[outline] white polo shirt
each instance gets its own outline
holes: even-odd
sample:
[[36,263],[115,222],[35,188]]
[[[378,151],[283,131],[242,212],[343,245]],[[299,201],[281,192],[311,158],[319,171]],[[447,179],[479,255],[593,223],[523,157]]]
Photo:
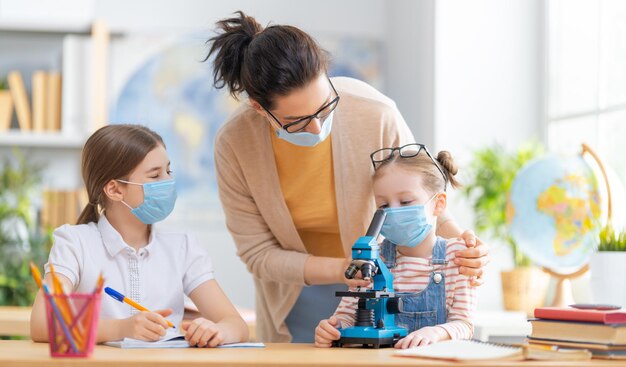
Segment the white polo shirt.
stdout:
[[[174,313],[166,318],[178,326],[182,320],[184,309],[184,295],[188,295],[197,287],[204,282],[214,278],[212,263],[208,255],[197,243],[194,237],[184,233],[172,233],[160,232],[153,224],[148,245],[137,251],[125,243],[121,236],[111,225],[103,214],[98,222],[80,225],[64,225],[56,229],[53,234],[53,244],[45,270],[48,274],[50,263],[54,264],[55,271],[69,278],[73,285],[73,292],[90,293],[94,290],[99,274],[103,273],[105,284],[151,310],[172,308]],[[100,319],[118,319],[127,318],[139,312],[130,306],[114,299],[103,292]]]

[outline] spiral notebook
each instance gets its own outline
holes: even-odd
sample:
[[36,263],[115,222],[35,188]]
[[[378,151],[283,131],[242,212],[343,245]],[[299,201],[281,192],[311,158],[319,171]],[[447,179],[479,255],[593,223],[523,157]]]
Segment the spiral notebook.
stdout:
[[[146,348],[150,349],[161,348],[189,348],[190,346],[183,336],[176,331],[172,331],[172,329],[169,329],[166,335],[158,341],[150,342],[129,338],[126,338],[120,341],[107,342],[103,343],[108,346],[126,349],[141,349]],[[217,347],[220,348],[264,348],[264,343],[234,343],[232,344],[225,344]]]
[[496,344],[473,340],[449,340],[425,346],[396,351],[394,355],[410,357],[426,358],[444,360],[473,362],[478,361],[501,360],[591,360],[592,354],[586,349],[572,349],[560,348],[557,346],[517,345]]

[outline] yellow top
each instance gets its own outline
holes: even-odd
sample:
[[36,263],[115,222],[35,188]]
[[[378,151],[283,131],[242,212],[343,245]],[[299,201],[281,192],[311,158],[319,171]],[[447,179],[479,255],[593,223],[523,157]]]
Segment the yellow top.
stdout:
[[336,204],[332,154],[331,136],[314,147],[304,147],[295,145],[278,138],[272,129],[270,133],[281,188],[285,201],[297,230],[308,253],[315,256],[336,257],[345,257],[339,231],[338,217]]

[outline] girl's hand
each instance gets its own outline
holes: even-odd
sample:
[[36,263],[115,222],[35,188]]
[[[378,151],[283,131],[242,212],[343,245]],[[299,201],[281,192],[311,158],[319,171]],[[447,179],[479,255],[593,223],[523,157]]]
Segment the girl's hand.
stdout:
[[225,334],[219,325],[207,319],[201,317],[195,319],[190,323],[183,326],[184,335],[190,346],[205,347],[216,347],[224,343],[225,338]]
[[441,328],[437,327],[424,327],[409,334],[395,344],[395,349],[404,349],[418,346],[422,346],[435,343],[442,340],[447,336],[447,332]]
[[160,310],[150,312],[144,311],[140,312],[129,318],[124,319],[123,325],[124,330],[122,334],[126,337],[147,341],[156,341],[166,334],[166,331],[169,327],[164,317],[168,316],[174,312],[170,309]]
[[339,323],[336,317],[332,316],[330,319],[322,320],[318,325],[315,330],[315,347],[324,348],[328,348],[332,346],[332,342],[340,339],[340,332],[337,327]]
[[455,254],[454,263],[459,266],[459,272],[469,277],[470,277],[470,284],[475,287],[483,284],[484,267],[489,263],[488,248],[471,230],[467,230],[461,234],[461,238],[465,241],[468,250],[458,251]]

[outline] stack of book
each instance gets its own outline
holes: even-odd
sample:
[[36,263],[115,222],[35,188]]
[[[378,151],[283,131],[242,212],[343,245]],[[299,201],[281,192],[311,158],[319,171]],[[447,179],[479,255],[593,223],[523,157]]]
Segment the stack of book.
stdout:
[[48,230],[56,228],[64,224],[75,224],[81,212],[88,201],[87,195],[84,189],[76,190],[47,190],[43,192],[43,201],[40,213],[40,221],[43,230]]
[[528,338],[530,344],[543,345],[549,345],[557,347],[587,349],[592,353],[594,358],[613,359],[626,359],[626,312],[618,310],[579,309],[572,308],[543,307],[535,309],[534,315],[535,319],[530,320],[532,327],[532,333]]
[[46,72],[39,69],[32,74],[31,86],[32,94],[32,108],[24,80],[20,71],[15,70],[6,75],[10,94],[2,93],[8,99],[2,102],[0,116],[0,131],[9,130],[11,126],[12,109],[16,109],[17,125],[22,132],[41,132],[52,131],[57,132],[61,130],[62,81],[60,72]]

